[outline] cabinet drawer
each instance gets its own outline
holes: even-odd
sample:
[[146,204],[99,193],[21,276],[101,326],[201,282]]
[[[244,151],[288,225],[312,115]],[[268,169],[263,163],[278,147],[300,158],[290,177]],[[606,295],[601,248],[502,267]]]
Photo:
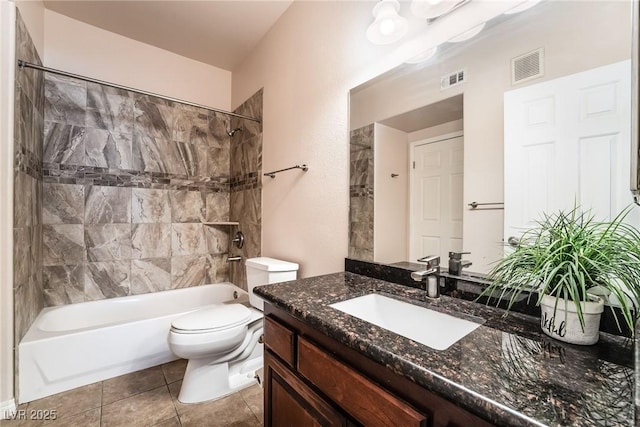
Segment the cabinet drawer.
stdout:
[[273,319],[267,316],[264,320],[264,336],[265,346],[276,354],[290,366],[293,367],[294,361],[294,355],[295,351],[294,347],[295,343],[295,336],[294,332],[279,323]]
[[265,426],[270,427],[347,427],[347,419],[328,403],[316,394],[276,358],[270,352],[266,350],[264,359],[265,379]]
[[346,412],[360,423],[367,426],[418,426],[423,427],[427,425],[427,418],[403,401],[383,389],[368,379],[303,338],[298,338],[298,372],[319,388],[327,397],[343,408]]

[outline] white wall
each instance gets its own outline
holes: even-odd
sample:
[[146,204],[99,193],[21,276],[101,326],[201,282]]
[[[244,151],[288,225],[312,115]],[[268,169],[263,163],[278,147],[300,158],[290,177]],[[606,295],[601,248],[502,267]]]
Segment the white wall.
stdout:
[[13,2],[0,1],[0,202],[3,206],[0,210],[0,242],[3,242],[3,248],[0,254],[0,418],[2,420],[5,410],[13,410],[14,384],[13,359],[13,224],[13,131],[15,36],[15,6]]
[[45,53],[43,61],[46,66],[122,85],[229,111],[231,104],[231,72],[166,51],[78,21],[46,9],[44,39]]
[[[382,263],[391,263],[404,261],[408,259],[408,154],[408,133],[377,123],[376,122],[374,131],[374,261]],[[392,173],[399,175],[394,178],[390,177]]]
[[262,255],[299,262],[301,267],[299,277],[306,277],[344,270],[344,258],[347,254],[348,237],[349,163],[348,128],[348,90],[389,68],[384,58],[393,48],[374,47],[364,37],[374,2],[294,2],[243,64],[234,72],[232,106],[236,106],[264,86],[263,170],[268,171],[307,162],[309,172],[293,171],[279,174],[276,179],[263,178]]

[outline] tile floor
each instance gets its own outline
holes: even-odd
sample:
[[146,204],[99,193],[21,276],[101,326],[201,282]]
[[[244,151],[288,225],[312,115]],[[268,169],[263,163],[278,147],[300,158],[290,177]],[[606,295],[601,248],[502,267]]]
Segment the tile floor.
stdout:
[[0,426],[13,427],[50,425],[88,427],[135,426],[189,427],[218,426],[249,427],[262,426],[263,414],[263,392],[258,384],[219,400],[197,404],[182,404],[177,400],[187,360],[178,360],[166,364],[81,387],[21,405],[17,410],[25,410],[26,417],[38,410],[56,410],[58,418],[54,421],[20,420],[1,420]]

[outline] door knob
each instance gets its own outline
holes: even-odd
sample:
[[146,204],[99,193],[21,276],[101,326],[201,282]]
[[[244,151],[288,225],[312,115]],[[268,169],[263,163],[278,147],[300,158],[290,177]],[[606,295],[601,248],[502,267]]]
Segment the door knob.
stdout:
[[517,247],[520,243],[520,239],[514,236],[510,236],[507,241],[509,245],[513,247]]

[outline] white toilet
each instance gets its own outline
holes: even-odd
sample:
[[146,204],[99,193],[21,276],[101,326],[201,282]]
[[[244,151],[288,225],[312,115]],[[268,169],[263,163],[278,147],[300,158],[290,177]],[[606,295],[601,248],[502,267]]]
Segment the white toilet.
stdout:
[[220,398],[257,382],[255,372],[263,367],[263,348],[261,337],[263,333],[263,300],[252,293],[254,286],[270,284],[296,279],[298,264],[265,257],[247,259],[246,268],[250,308],[240,304],[214,304],[207,307],[174,319],[169,335],[169,346],[175,355],[188,360],[178,400],[184,403],[195,403]]

